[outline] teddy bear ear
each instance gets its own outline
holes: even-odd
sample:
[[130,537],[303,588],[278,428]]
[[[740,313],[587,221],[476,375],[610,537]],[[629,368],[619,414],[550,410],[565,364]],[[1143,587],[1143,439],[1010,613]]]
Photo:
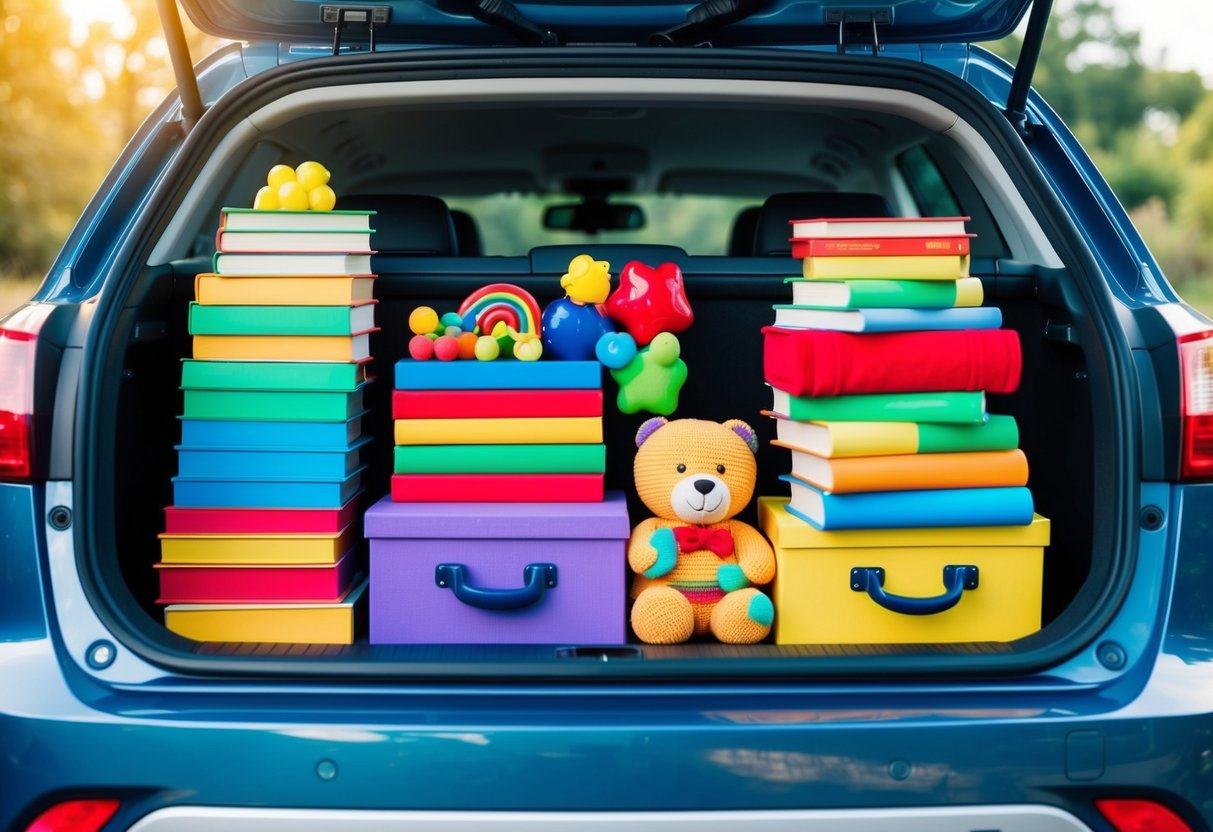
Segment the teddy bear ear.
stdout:
[[666,418],[658,416],[649,419],[642,423],[637,432],[635,439],[635,443],[638,448],[659,429],[669,423]]
[[734,419],[723,422],[723,424],[734,432],[744,440],[753,454],[757,455],[759,448],[759,441],[753,428],[748,424],[741,420]]

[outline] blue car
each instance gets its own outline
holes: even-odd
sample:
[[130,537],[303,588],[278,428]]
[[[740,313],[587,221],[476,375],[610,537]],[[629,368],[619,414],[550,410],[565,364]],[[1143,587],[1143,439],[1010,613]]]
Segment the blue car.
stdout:
[[[713,3],[397,0],[357,6],[296,0],[181,0],[199,28],[234,42],[193,66],[173,2],[160,3],[179,87],[144,123],[86,209],[35,297],[0,324],[0,828],[22,831],[657,829],[866,832],[1198,832],[1213,829],[1213,323],[1181,301],[1075,137],[1030,87],[1051,4],[1024,0],[732,0]],[[725,570],[674,587],[696,612],[744,590],[746,627],[667,637],[639,627],[627,595],[679,562],[675,536],[646,538],[653,564],[628,565],[630,530],[657,511],[636,489],[637,448],[673,435],[653,414],[722,423],[758,455],[752,497],[730,510],[774,545],[775,577]],[[981,450],[929,444],[943,424],[943,392],[977,409],[955,422],[1011,430],[961,478],[852,488],[893,500],[835,521],[849,459],[890,478],[896,457]],[[881,333],[862,303],[805,300],[813,282],[847,292],[876,277],[898,293],[936,283],[933,309],[979,307],[985,323]],[[778,344],[861,343],[867,366],[775,360]],[[844,417],[771,412],[884,391],[886,410]],[[1021,59],[1014,67],[974,44],[1009,35],[1028,16]],[[704,493],[740,474],[732,461],[688,484]],[[803,325],[806,307],[834,305],[847,323]],[[851,420],[860,450],[833,451],[833,429]],[[900,450],[876,443],[894,424],[914,437]],[[971,380],[914,386],[957,365]],[[539,362],[470,355],[541,349]],[[1015,516],[992,522],[975,489]],[[919,492],[894,523],[899,488]],[[700,438],[677,453],[716,448]]]

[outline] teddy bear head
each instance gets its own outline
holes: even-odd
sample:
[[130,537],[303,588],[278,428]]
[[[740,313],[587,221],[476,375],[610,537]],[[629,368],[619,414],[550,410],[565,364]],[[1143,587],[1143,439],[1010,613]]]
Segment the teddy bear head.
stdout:
[[699,525],[717,523],[739,514],[750,501],[756,480],[758,441],[752,428],[740,419],[723,422],[693,419],[668,420],[658,416],[642,424],[635,438],[639,449],[634,461],[634,479],[638,495],[653,514],[661,518]]

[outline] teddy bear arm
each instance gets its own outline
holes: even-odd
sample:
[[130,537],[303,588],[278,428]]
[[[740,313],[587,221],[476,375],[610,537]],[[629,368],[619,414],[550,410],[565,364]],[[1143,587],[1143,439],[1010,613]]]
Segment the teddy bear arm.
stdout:
[[656,518],[649,518],[636,525],[631,533],[627,548],[627,558],[629,566],[634,573],[641,574],[651,568],[657,562],[658,554],[650,539],[654,530],[658,527]]
[[768,583],[775,577],[775,560],[773,550],[763,535],[748,524],[734,523],[732,531],[735,543],[735,552],[738,563],[746,577],[751,583],[760,585]]

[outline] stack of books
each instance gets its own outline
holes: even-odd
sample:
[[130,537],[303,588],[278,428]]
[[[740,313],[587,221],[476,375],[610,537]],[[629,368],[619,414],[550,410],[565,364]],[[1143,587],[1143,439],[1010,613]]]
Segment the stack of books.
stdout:
[[1022,361],[1016,332],[1002,329],[1000,309],[982,306],[981,282],[968,274],[969,241],[964,218],[898,219],[793,220],[793,255],[803,259],[803,277],[790,278],[793,304],[775,306],[775,325],[764,329],[764,371],[774,395],[770,415],[776,419],[776,444],[791,452],[789,511],[821,530],[849,529],[1025,525],[1034,520],[1027,461],[1019,446],[1014,418],[986,413],[985,393],[1011,393],[1018,385]]
[[357,501],[361,491],[364,405],[375,309],[370,268],[371,212],[270,211],[224,208],[211,274],[199,275],[188,318],[194,354],[182,364],[183,413],[173,505],[167,508],[158,572],[167,628],[199,641],[309,643],[351,643],[364,586],[362,540]]
[[403,359],[396,364],[392,405],[395,442],[391,497],[395,502],[596,502],[604,499],[605,447],[603,443],[601,365],[596,361],[422,361]]

